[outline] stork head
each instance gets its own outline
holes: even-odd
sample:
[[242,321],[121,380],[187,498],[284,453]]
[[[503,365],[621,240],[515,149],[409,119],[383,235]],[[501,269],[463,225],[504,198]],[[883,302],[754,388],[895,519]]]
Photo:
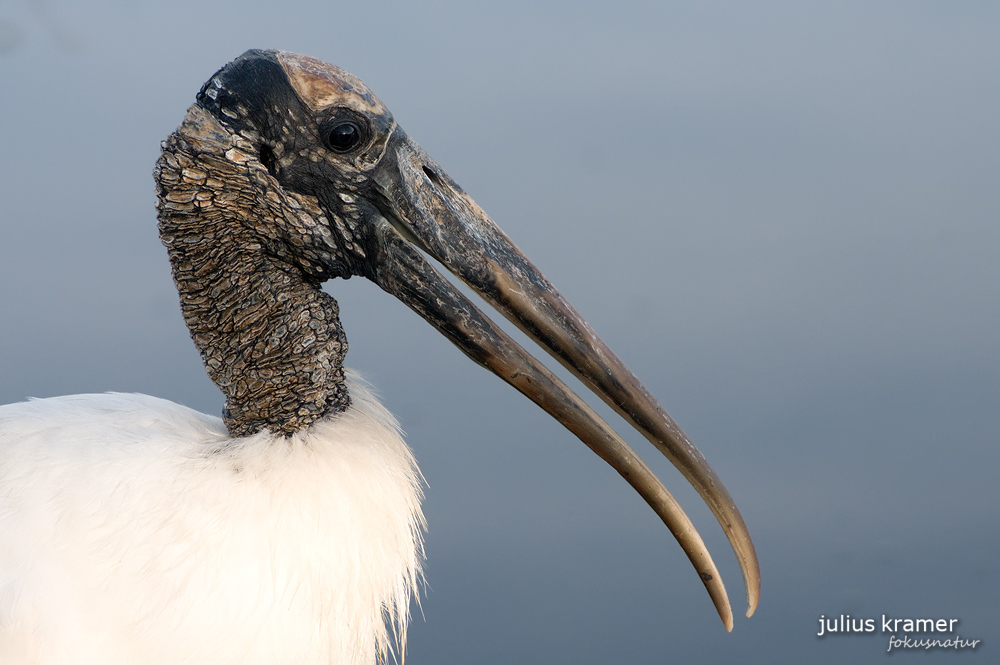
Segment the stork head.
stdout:
[[[256,247],[305,282],[315,284],[333,277],[364,276],[407,304],[480,365],[490,370],[554,416],[622,475],[653,508],[676,537],[705,584],[728,630],[733,619],[722,580],[700,536],[675,500],[631,448],[572,391],[476,308],[429,263],[432,259],[459,278],[554,357],[655,445],[691,482],[720,521],[742,567],[751,615],[759,593],[759,569],[751,538],[733,500],[699,451],[627,368],[473,200],[403,132],[385,107],[359,79],[335,67],[298,54],[253,50],[225,66],[206,83],[173,140],[210,155],[240,184],[228,191],[220,185],[202,200],[200,191],[177,190],[177,180],[190,179],[207,187],[212,175],[179,165],[169,178],[161,173],[161,214],[196,215],[211,198],[214,213],[243,228],[246,246]],[[172,159],[168,141],[163,158]]]

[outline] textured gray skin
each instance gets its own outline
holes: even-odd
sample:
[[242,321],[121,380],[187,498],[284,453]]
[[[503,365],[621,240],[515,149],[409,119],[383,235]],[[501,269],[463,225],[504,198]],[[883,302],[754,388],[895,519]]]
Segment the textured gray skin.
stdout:
[[168,251],[184,317],[210,377],[226,395],[225,422],[233,436],[248,435],[265,428],[290,435],[328,413],[345,410],[351,401],[345,387],[343,361],[347,346],[336,301],[319,289],[326,267],[344,259],[316,202],[286,193],[266,171],[249,140],[228,132],[206,111],[195,104],[178,130],[166,141],[154,173],[158,186],[159,234]]
[[[345,387],[343,361],[347,348],[336,301],[319,288],[328,279],[369,273],[379,246],[361,205],[373,170],[380,161],[395,124],[390,113],[355,76],[305,56],[251,50],[223,67],[203,87],[180,127],[165,141],[155,171],[161,239],[167,247],[184,317],[210,376],[227,397],[223,417],[232,435],[243,436],[264,429],[290,435],[327,414],[344,411],[351,402]],[[350,151],[335,151],[323,139],[330,126],[352,120],[361,130],[364,138]]]

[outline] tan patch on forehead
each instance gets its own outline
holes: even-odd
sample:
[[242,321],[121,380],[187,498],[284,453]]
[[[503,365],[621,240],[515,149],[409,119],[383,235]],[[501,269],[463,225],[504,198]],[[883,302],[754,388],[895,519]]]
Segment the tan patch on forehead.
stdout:
[[385,114],[387,110],[384,106],[358,78],[339,68],[311,57],[293,53],[279,52],[277,56],[292,85],[302,100],[314,110],[320,110],[333,106],[345,106],[361,113]]

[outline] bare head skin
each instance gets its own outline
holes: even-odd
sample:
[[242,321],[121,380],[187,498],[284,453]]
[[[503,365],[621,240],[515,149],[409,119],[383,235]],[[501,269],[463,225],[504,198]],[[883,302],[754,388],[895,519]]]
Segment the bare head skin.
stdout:
[[303,101],[314,111],[320,111],[336,106],[351,108],[359,113],[385,116],[390,114],[386,108],[357,77],[337,67],[308,56],[293,53],[279,52],[277,56],[293,87]]

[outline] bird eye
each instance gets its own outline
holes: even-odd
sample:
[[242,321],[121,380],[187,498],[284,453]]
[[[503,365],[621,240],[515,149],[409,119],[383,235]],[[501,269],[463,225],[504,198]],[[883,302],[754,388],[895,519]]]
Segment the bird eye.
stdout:
[[362,136],[361,130],[355,122],[345,121],[338,124],[331,129],[327,135],[327,141],[330,148],[337,152],[346,152],[356,147],[361,140]]

